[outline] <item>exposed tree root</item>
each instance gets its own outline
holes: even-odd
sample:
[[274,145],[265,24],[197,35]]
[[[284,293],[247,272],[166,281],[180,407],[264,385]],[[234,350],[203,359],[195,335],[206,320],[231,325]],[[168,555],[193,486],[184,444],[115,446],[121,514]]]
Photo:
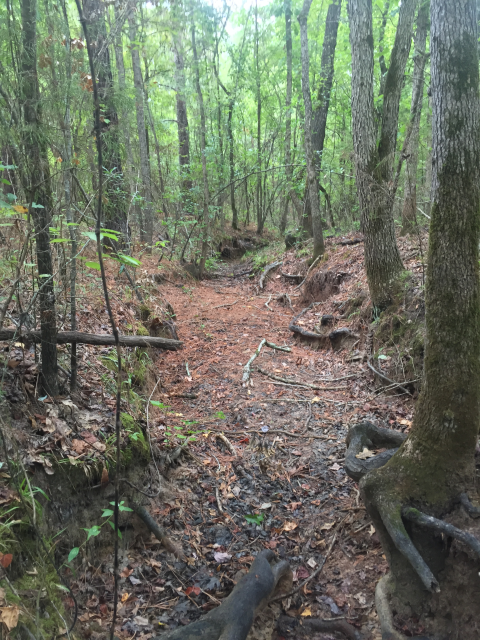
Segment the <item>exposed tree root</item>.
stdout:
[[[382,640],[406,640],[408,638],[394,628],[393,618],[388,599],[390,588],[390,582],[391,576],[388,574],[381,578],[377,584],[375,592],[375,603],[377,612],[379,619],[380,627],[382,634]],[[424,636],[417,636],[412,640],[429,640]]]
[[203,638],[210,640],[245,640],[256,616],[264,607],[269,599],[276,589],[288,591],[292,583],[292,573],[287,561],[281,561],[275,564],[271,564],[275,557],[274,553],[268,549],[258,554],[251,566],[249,571],[239,582],[228,597],[222,603],[219,607],[209,612],[201,619],[186,626],[160,636],[158,640],[192,640]]
[[441,520],[423,513],[416,509],[411,507],[404,507],[402,510],[402,516],[412,522],[432,529],[462,542],[467,545],[480,557],[480,542],[475,536]]
[[470,501],[466,493],[462,493],[459,497],[459,501],[464,508],[467,513],[473,518],[480,517],[480,509],[474,506]]
[[371,371],[381,379],[385,383],[392,386],[392,388],[398,388],[404,393],[410,395],[414,395],[407,388],[397,383],[389,378],[381,372],[379,371],[373,366],[371,357],[369,357],[367,361],[367,365]]
[[132,501],[131,506],[136,514],[144,523],[147,527],[163,545],[167,551],[173,554],[178,558],[185,561],[185,555],[182,549],[172,542],[167,535],[165,530],[159,525],[144,506]]
[[337,632],[341,633],[347,638],[351,640],[360,640],[360,635],[355,628],[344,620],[303,619],[300,626],[298,619],[287,616],[280,616],[277,627],[280,633],[284,634],[290,631],[294,631],[296,637],[300,635],[311,637],[313,634],[321,632]]
[[276,268],[277,267],[282,265],[284,263],[281,261],[277,261],[266,266],[261,276],[259,281],[259,285],[260,289],[264,289],[265,279],[269,272]]
[[[347,448],[345,460],[345,469],[348,475],[357,482],[370,470],[379,468],[386,464],[406,438],[405,434],[395,431],[378,427],[369,422],[363,422],[349,429],[346,440]],[[366,448],[383,448],[386,447],[394,447],[371,458],[364,460],[355,457]]]

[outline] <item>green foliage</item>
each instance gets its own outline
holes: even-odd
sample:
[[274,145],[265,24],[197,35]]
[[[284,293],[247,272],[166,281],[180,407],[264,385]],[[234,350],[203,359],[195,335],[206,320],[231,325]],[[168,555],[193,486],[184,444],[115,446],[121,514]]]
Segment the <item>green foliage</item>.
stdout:
[[249,515],[244,515],[245,520],[250,524],[261,525],[265,518],[264,514],[247,514]]

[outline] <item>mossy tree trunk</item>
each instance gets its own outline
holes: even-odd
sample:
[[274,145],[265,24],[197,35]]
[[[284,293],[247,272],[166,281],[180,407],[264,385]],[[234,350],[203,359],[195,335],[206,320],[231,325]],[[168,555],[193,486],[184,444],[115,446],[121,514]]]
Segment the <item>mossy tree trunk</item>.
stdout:
[[431,223],[426,286],[426,329],[424,386],[417,404],[414,422],[409,437],[385,467],[367,474],[361,482],[362,493],[377,528],[395,579],[396,594],[413,606],[425,595],[425,587],[436,591],[436,580],[441,581],[442,556],[445,551],[444,544],[428,541],[413,527],[411,534],[416,547],[434,573],[422,583],[393,541],[407,533],[401,515],[401,505],[414,505],[435,516],[440,516],[449,510],[456,495],[469,488],[474,475],[474,454],[480,420],[480,345],[479,222],[480,150],[479,137],[480,115],[476,13],[475,0],[431,0],[431,57],[433,124],[433,177]]
[[372,0],[351,0],[348,5],[352,59],[352,125],[357,188],[361,215],[361,225],[365,238],[365,265],[370,293],[374,307],[384,308],[391,299],[392,286],[403,269],[402,263],[396,242],[393,214],[393,195],[391,185],[397,136],[399,105],[406,63],[409,55],[415,9],[417,0],[406,0],[401,4],[394,46],[384,84],[382,118],[379,144],[377,149],[376,140],[377,128],[375,120],[373,81],[374,73],[374,47],[372,23]]

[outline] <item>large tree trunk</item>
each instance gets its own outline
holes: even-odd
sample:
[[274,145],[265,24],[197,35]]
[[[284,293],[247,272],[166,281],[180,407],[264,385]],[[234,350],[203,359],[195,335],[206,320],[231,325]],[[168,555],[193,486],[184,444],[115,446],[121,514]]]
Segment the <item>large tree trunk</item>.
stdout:
[[[416,526],[409,528],[415,546],[411,545],[402,517],[401,506],[413,504],[438,517],[449,511],[456,495],[474,487],[474,455],[480,419],[480,296],[479,267],[480,143],[479,138],[480,116],[476,13],[475,0],[431,0],[431,65],[433,116],[433,190],[426,290],[426,328],[424,384],[409,437],[385,467],[367,474],[361,482],[362,491],[378,532],[392,571],[396,595],[415,610],[428,591],[438,590],[437,583],[441,585],[444,600],[429,599],[429,607],[436,607],[438,616],[443,618],[437,638],[467,637],[459,624],[478,629],[478,619],[465,621],[462,611],[469,606],[470,593],[459,583],[478,585],[478,566],[464,554],[463,566],[455,571],[443,570],[448,547]],[[449,589],[463,591],[464,597],[460,598],[455,594],[456,607],[445,611],[445,603],[449,603]],[[457,554],[455,561],[462,562],[462,554]]]
[[282,236],[285,232],[287,222],[288,204],[292,187],[291,183],[293,172],[293,168],[291,165],[291,112],[292,90],[292,53],[291,8],[291,0],[284,0],[284,6],[286,33],[286,69],[287,73],[286,77],[285,124],[285,171],[287,184],[286,187],[280,229]]
[[23,131],[24,163],[22,173],[27,181],[24,187],[29,204],[29,212],[33,220],[36,237],[36,249],[39,280],[39,300],[41,331],[42,387],[45,392],[52,396],[58,395],[56,334],[57,336],[55,300],[51,248],[49,234],[52,206],[52,199],[47,142],[41,120],[40,98],[37,71],[37,42],[36,29],[37,5],[36,0],[22,0],[21,9],[22,21],[21,82],[21,96],[25,126]]
[[302,9],[298,17],[298,21],[300,25],[301,47],[302,81],[302,88],[304,104],[305,118],[304,132],[307,172],[308,193],[310,202],[313,230],[313,238],[314,242],[313,253],[313,260],[324,254],[325,249],[323,235],[317,177],[313,153],[312,138],[312,104],[309,80],[309,59],[307,26],[308,16],[312,0],[305,0]]
[[147,146],[146,125],[144,103],[144,94],[142,73],[140,63],[140,58],[137,40],[137,28],[136,17],[133,11],[128,16],[129,25],[129,33],[131,45],[132,63],[135,92],[137,129],[139,144],[140,166],[142,181],[144,204],[143,208],[144,212],[143,218],[145,227],[145,240],[151,253],[151,249],[153,236],[153,217],[152,198],[150,165]]
[[429,17],[429,7],[427,3],[422,3],[419,9],[417,19],[417,28],[414,40],[415,49],[412,91],[411,121],[410,125],[412,129],[409,142],[406,149],[404,200],[402,214],[402,235],[412,232],[415,227],[417,199],[416,192],[418,159],[420,124],[421,117],[424,85],[424,75],[426,58],[425,54]]
[[208,250],[210,231],[210,219],[209,210],[210,198],[207,169],[206,146],[206,121],[203,95],[200,82],[200,76],[199,63],[196,45],[195,29],[195,25],[192,23],[192,47],[194,58],[195,78],[195,82],[200,113],[200,140],[202,163],[203,191],[203,232],[201,257],[199,267],[199,274],[201,279],[203,277]]
[[88,23],[89,35],[97,62],[99,99],[104,109],[102,114],[103,118],[101,123],[102,131],[101,137],[103,157],[103,164],[106,174],[103,209],[104,215],[103,223],[106,227],[119,231],[123,236],[123,241],[128,240],[127,208],[125,199],[123,195],[123,180],[118,127],[118,117],[115,107],[113,81],[105,19],[105,4],[99,0],[84,0],[83,12]]
[[239,229],[238,222],[238,213],[236,205],[234,180],[235,174],[234,151],[234,143],[232,122],[234,105],[234,98],[231,97],[229,103],[227,127],[229,142],[229,168],[230,190],[230,197],[232,213],[232,227],[235,231]]
[[371,0],[352,0],[348,3],[352,60],[352,123],[357,187],[361,216],[361,223],[365,238],[365,266],[373,307],[382,308],[391,300],[392,286],[403,268],[395,237],[393,213],[393,196],[390,189],[398,123],[399,104],[404,72],[409,50],[416,0],[407,0],[401,4],[394,47],[392,51],[391,62],[385,81],[384,104],[382,115],[382,127],[378,152],[376,146],[376,130],[373,95],[373,53],[372,8]]

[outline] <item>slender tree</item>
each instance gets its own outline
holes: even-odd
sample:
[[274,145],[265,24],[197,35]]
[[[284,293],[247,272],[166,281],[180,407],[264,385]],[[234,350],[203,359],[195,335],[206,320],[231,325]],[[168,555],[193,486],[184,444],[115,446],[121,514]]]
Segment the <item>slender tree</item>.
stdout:
[[416,192],[420,127],[420,122],[422,110],[426,56],[426,44],[429,22],[429,5],[427,1],[423,0],[418,11],[416,33],[414,39],[415,51],[412,90],[411,123],[411,132],[409,142],[406,148],[404,200],[402,214],[402,235],[406,234],[414,230],[416,218],[417,196]]
[[144,200],[144,213],[143,217],[145,229],[145,240],[149,251],[151,252],[153,233],[153,217],[152,196],[150,163],[148,155],[146,129],[146,123],[144,103],[144,92],[142,72],[140,63],[139,46],[137,40],[137,25],[135,9],[129,13],[128,19],[129,23],[130,48],[131,50],[135,92],[135,99],[138,141],[139,142],[140,169],[142,181],[142,193]]
[[316,259],[323,254],[325,250],[322,226],[318,183],[313,152],[312,135],[313,114],[309,78],[309,57],[307,24],[309,12],[312,0],[304,0],[302,10],[297,18],[300,25],[301,45],[302,83],[302,90],[304,103],[305,117],[304,131],[307,172],[308,193],[311,209],[314,245],[313,248],[313,259]]
[[37,0],[22,0],[21,7],[22,29],[21,66],[21,98],[24,121],[22,131],[24,156],[22,170],[24,178],[24,189],[29,203],[29,213],[33,220],[35,232],[38,275],[40,320],[41,330],[42,384],[43,390],[51,396],[58,395],[56,335],[57,331],[52,259],[49,230],[53,203],[52,197],[48,156],[48,145],[42,120],[37,68]]
[[178,139],[179,157],[179,164],[181,176],[181,185],[183,193],[186,194],[192,189],[192,181],[190,175],[190,144],[189,127],[185,89],[186,84],[185,79],[185,69],[183,53],[183,40],[181,32],[179,28],[174,36],[173,45],[173,50],[175,69],[176,107]]

